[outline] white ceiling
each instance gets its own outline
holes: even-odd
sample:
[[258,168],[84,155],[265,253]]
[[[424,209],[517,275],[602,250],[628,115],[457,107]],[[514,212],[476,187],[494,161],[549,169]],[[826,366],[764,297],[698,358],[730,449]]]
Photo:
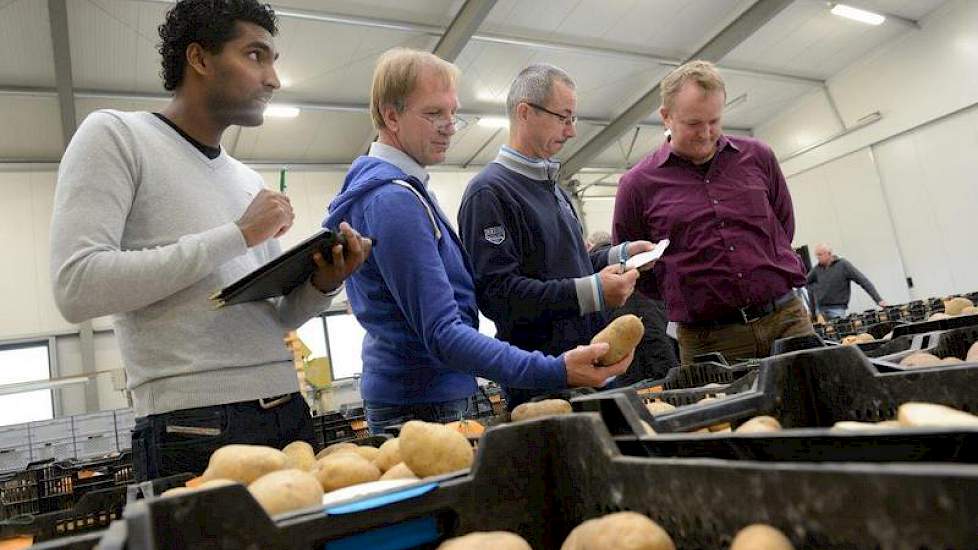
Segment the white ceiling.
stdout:
[[[659,61],[684,59],[750,6],[754,0],[498,0],[478,33],[630,52],[631,56],[568,48],[546,48],[471,40],[456,61],[463,72],[459,93],[463,111],[502,115],[509,82],[528,63],[545,61],[565,68],[577,80],[579,114],[592,119],[609,120],[655,85],[672,67]],[[374,62],[380,53],[395,45],[431,49],[439,38],[429,29],[448,26],[463,0],[272,0],[281,11],[313,12],[402,22],[419,27],[412,30],[388,29],[281,16],[277,45],[282,54],[277,68],[285,86],[276,97],[279,102],[366,104]],[[74,89],[161,95],[156,31],[169,4],[152,0],[67,0]],[[826,79],[912,28],[891,20],[879,27],[868,27],[829,15],[825,1],[797,0],[722,60],[721,66],[759,69]],[[228,130],[223,144],[244,160],[346,163],[358,154],[372,132],[367,113],[306,110],[296,119],[268,119],[262,127]],[[0,0],[0,88],[53,88],[56,82],[46,1],[38,0]],[[0,134],[0,159],[58,159],[62,149],[58,101],[50,92],[40,98],[0,93],[0,117],[6,132]],[[746,93],[746,99],[726,112],[727,128],[753,129],[819,85],[724,70],[730,100]],[[482,164],[492,159],[507,133],[474,125],[458,134],[447,162]],[[631,131],[593,161],[593,166],[620,167],[631,163],[661,141],[661,127],[642,127],[633,145]],[[159,110],[166,102],[159,100],[78,97],[75,102],[78,121],[98,108]],[[917,20],[938,7],[944,0],[863,0],[860,5]],[[565,156],[601,129],[596,123],[582,123]],[[659,122],[654,112],[646,122]]]

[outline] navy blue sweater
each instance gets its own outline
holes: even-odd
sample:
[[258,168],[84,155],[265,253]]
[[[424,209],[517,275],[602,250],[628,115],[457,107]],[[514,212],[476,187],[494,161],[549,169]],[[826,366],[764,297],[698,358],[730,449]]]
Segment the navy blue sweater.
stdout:
[[478,333],[478,312],[470,267],[459,240],[424,183],[388,161],[370,156],[358,158],[352,165],[339,195],[331,202],[329,215],[322,225],[335,229],[344,219],[362,234],[377,238],[377,244],[365,263],[346,282],[346,290],[355,316],[367,331],[363,344],[362,396],[366,401],[382,404],[410,404],[438,402],[466,397],[476,392],[476,375],[519,388],[559,389],[567,382],[562,358],[527,352]]
[[608,321],[600,306],[583,315],[578,288],[581,282],[608,264],[607,250],[589,257],[583,238],[583,229],[567,195],[547,176],[547,171],[534,168],[532,159],[523,158],[527,165],[520,166],[511,162],[518,153],[505,149],[495,161],[486,166],[468,185],[459,212],[459,229],[464,247],[472,259],[479,307],[496,325],[498,338],[524,349],[538,350],[548,354],[557,354],[588,342]]

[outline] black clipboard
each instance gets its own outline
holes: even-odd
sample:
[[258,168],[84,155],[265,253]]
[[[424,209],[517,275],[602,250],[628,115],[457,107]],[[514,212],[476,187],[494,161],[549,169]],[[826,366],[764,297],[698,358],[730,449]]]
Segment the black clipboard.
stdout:
[[284,252],[278,257],[212,295],[210,299],[217,308],[246,302],[255,301],[286,295],[309,279],[317,268],[313,258],[314,253],[320,251],[327,262],[331,262],[331,248],[336,244],[345,244],[344,236],[329,229],[323,229]]

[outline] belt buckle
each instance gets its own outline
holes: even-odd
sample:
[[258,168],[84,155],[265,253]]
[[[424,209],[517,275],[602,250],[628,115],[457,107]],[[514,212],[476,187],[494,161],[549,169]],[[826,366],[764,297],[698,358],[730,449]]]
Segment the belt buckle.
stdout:
[[285,394],[277,397],[269,398],[259,398],[258,402],[261,408],[267,410],[288,402],[292,398],[292,394]]

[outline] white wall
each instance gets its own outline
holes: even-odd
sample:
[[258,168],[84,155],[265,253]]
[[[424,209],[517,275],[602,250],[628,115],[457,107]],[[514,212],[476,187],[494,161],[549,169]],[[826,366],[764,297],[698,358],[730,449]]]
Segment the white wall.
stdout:
[[[869,113],[880,111],[882,120],[782,162],[794,199],[798,226],[795,245],[827,241],[869,276],[886,300],[896,301],[978,290],[978,256],[963,251],[964,237],[978,232],[978,221],[973,213],[978,198],[974,178],[974,153],[978,140],[978,1],[951,0],[923,21],[921,30],[911,31],[830,79],[828,85],[844,121],[849,128]],[[816,90],[770,121],[754,130],[757,137],[769,143],[781,158],[839,132],[841,127],[823,92]],[[852,309],[868,307],[869,299],[859,290],[854,290]],[[908,290],[903,278],[912,276],[915,288]]]

